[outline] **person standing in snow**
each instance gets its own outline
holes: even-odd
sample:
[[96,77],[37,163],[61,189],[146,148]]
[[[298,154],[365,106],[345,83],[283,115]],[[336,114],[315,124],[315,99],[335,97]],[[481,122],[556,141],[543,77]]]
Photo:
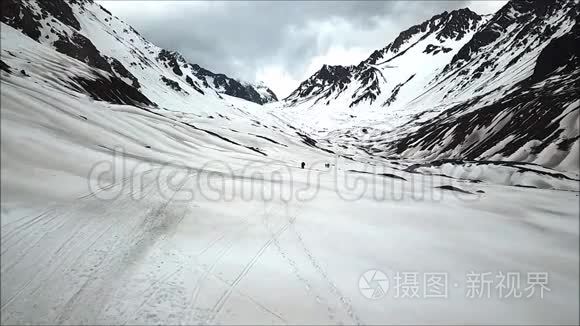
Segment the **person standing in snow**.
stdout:
[[301,168],[304,169],[305,167],[305,162],[302,162],[301,164]]

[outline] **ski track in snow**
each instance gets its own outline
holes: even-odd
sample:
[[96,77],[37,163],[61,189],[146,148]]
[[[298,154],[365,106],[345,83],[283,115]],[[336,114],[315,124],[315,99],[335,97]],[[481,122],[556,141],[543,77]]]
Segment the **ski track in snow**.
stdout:
[[214,305],[211,312],[207,322],[212,322],[216,319],[234,290],[236,287],[250,271],[255,264],[266,249],[270,246],[272,242],[284,232],[290,225],[293,221],[290,221],[283,227],[264,244],[246,265],[234,281],[218,300]]
[[[222,258],[230,251],[235,244],[235,241],[240,238],[243,234],[250,226],[246,219],[242,221],[243,225],[237,231],[233,232],[233,235],[226,240],[225,244],[219,254],[215,258],[209,267],[205,269],[203,274],[199,278],[192,293],[192,298],[190,306],[190,315],[187,320],[188,321],[194,319],[201,322],[203,318],[197,316],[197,313],[200,308],[197,307],[197,302],[201,288],[208,280],[208,275],[212,274]],[[212,242],[209,246],[204,248],[200,254],[200,255],[212,247],[221,240],[225,238],[227,234],[224,232],[219,238]]]
[[[37,215],[12,221],[3,230],[2,273],[8,273],[20,263],[30,259],[33,254],[37,257],[38,266],[27,282],[23,284],[7,299],[3,297],[2,311],[31,295],[43,295],[53,280],[57,280],[64,275],[73,279],[69,297],[62,296],[60,303],[51,310],[60,312],[52,317],[52,321],[58,324],[83,322],[87,323],[96,322],[106,305],[106,301],[128,267],[138,262],[148,249],[158,241],[168,237],[167,231],[180,223],[184,216],[168,221],[166,215],[172,204],[172,198],[160,202],[150,197],[157,191],[154,178],[145,185],[144,206],[133,212],[140,218],[130,225],[123,225],[123,221],[128,215],[119,213],[132,211],[131,191],[127,192],[111,203],[105,202],[105,207],[98,207],[99,202],[93,202],[98,193],[79,197],[78,202],[68,207],[51,208]],[[255,252],[247,255],[247,263],[240,265],[239,274],[232,282],[221,280],[227,287],[210,308],[206,309],[198,307],[197,303],[202,288],[215,278],[214,270],[250,227],[257,227],[248,218],[241,220],[237,229],[224,231],[199,251],[198,258],[217,246],[221,247],[209,267],[196,266],[202,273],[197,280],[191,294],[191,300],[185,311],[187,322],[217,323],[232,294],[239,293],[286,325],[286,320],[274,311],[239,291],[238,286],[258,263],[262,254],[274,244],[281,250],[278,238],[293,226],[294,218],[286,217],[287,221],[276,231],[269,235]],[[141,292],[142,302],[130,312],[123,312],[127,322],[147,321],[140,318],[148,312],[148,307],[164,289],[169,280],[188,270],[187,262],[183,261],[184,265],[164,274],[161,278],[148,280],[150,284]],[[107,225],[96,228],[89,218],[98,219],[115,216]],[[41,232],[45,232],[37,240],[26,246],[18,247],[24,239]],[[129,177],[105,188],[126,187]],[[12,313],[5,313],[2,321],[10,322]],[[87,210],[97,215],[81,217]],[[53,242],[52,234],[62,240]],[[36,253],[35,248],[44,248]],[[201,309],[205,314],[197,315]],[[87,255],[95,255],[87,259]],[[97,254],[90,253],[97,250]]]
[[[246,283],[254,285],[261,272],[262,259],[268,253],[267,265],[276,258],[278,271],[286,270],[302,289],[299,293],[303,300],[320,308],[320,322],[338,324],[364,324],[364,316],[349,293],[345,293],[343,283],[336,283],[333,269],[316,254],[321,248],[310,246],[312,239],[305,237],[300,226],[303,214],[313,210],[312,203],[277,200],[244,202],[251,207],[227,222],[227,227],[218,227],[195,242],[191,248],[173,239],[188,222],[197,227],[197,221],[212,221],[195,212],[208,206],[217,208],[220,204],[202,200],[184,201],[174,199],[180,190],[196,184],[195,177],[204,172],[174,169],[163,173],[179,172],[186,176],[186,180],[171,190],[167,184],[159,189],[158,176],[149,169],[132,178],[144,180],[142,199],[136,200],[131,178],[125,178],[109,187],[122,189],[121,195],[110,201],[99,200],[98,194],[80,196],[73,204],[50,207],[40,212],[12,220],[2,228],[2,274],[4,287],[2,293],[2,323],[10,323],[20,319],[25,312],[29,321],[47,321],[58,324],[95,323],[153,324],[161,322],[192,324],[226,324],[236,311],[241,300],[266,316],[269,323],[292,324],[294,320],[278,306],[273,305],[259,292],[253,293],[241,286]],[[534,232],[557,236],[559,231],[548,234],[536,222],[523,220],[520,225],[538,226]],[[540,206],[548,214],[559,214],[558,210],[549,210]],[[170,196],[160,197],[159,192],[166,194],[170,189]],[[30,297],[39,298],[34,303],[29,301]],[[324,176],[324,171],[311,170]],[[500,259],[507,264],[511,261]]]

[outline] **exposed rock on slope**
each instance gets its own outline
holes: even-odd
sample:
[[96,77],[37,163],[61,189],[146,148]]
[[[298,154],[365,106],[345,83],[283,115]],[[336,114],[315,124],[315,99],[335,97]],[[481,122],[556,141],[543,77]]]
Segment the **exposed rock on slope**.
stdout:
[[[34,40],[52,47],[60,52],[105,72],[127,83],[131,93],[140,92],[146,97],[151,97],[161,89],[171,92],[177,92],[179,97],[194,93],[198,96],[220,97],[218,92],[261,104],[277,100],[273,92],[266,87],[241,82],[222,74],[215,74],[196,65],[189,64],[179,53],[159,48],[147,41],[134,29],[91,0],[57,0],[51,1],[15,0],[4,0],[2,4],[2,22],[20,31]],[[96,95],[90,90],[86,90],[90,95]],[[212,82],[208,82],[208,77],[212,77]],[[144,84],[148,85],[144,88],[140,87]],[[108,84],[101,81],[101,85]],[[164,78],[159,78],[160,73]]]
[[[318,104],[353,107],[376,106],[380,107],[393,105],[416,94],[451,58],[489,18],[485,16],[480,16],[466,8],[436,15],[424,22],[404,31],[392,42],[382,49],[374,51],[368,58],[355,66],[324,66],[304,82],[284,100],[291,106],[314,106]],[[404,89],[402,93],[410,93],[405,96],[392,95],[401,92],[401,87],[415,75],[413,83]],[[403,99],[394,101],[398,97]]]
[[401,33],[394,41],[356,66],[324,68],[303,82],[285,101],[286,108],[313,115],[320,114],[317,109],[325,107],[361,119],[372,116],[370,123],[378,125],[377,120],[384,119],[388,127],[383,130],[379,128],[363,133],[358,127],[348,131],[337,129],[324,137],[338,149],[350,148],[373,156],[410,158],[423,160],[444,159],[505,160],[536,163],[563,170],[579,171],[579,77],[578,0],[562,0],[548,2],[510,1],[493,16],[480,16],[466,9],[438,15]]

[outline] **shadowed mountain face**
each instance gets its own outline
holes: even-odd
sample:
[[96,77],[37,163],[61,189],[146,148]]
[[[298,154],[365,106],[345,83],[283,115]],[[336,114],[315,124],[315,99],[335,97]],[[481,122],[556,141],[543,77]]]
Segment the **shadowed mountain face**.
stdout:
[[[509,94],[488,105],[484,105],[478,110],[469,110],[479,102],[477,98],[453,107],[431,120],[422,123],[417,131],[406,135],[394,144],[396,153],[402,154],[410,148],[419,147],[432,150],[439,153],[456,152],[466,159],[478,159],[492,155],[508,157],[515,155],[516,158],[522,155],[522,150],[538,156],[545,151],[542,163],[549,165],[558,163],[570,153],[574,156],[577,149],[571,152],[573,146],[578,144],[578,100],[580,76],[579,64],[580,52],[576,45],[580,40],[580,25],[576,22],[571,30],[559,37],[551,39],[538,55],[532,75],[515,85]],[[488,129],[486,134],[478,134],[477,130]]]
[[[52,47],[59,52],[86,63],[90,66],[107,73],[105,79],[116,80],[111,82],[104,80],[99,81],[100,89],[110,87],[112,92],[135,94],[141,92],[140,87],[144,80],[154,78],[159,84],[158,86],[185,95],[194,92],[201,95],[216,96],[225,94],[261,104],[277,101],[275,94],[263,84],[256,85],[231,78],[223,74],[216,74],[196,65],[189,64],[179,53],[159,48],[145,40],[131,27],[91,0],[57,0],[51,1],[7,0],[2,2],[2,22],[21,31],[34,40]],[[98,96],[94,90],[87,89],[88,93],[100,99],[111,99]],[[134,95],[129,95],[124,102],[137,100]],[[128,85],[120,85],[124,80]],[[141,100],[147,96],[143,95]]]

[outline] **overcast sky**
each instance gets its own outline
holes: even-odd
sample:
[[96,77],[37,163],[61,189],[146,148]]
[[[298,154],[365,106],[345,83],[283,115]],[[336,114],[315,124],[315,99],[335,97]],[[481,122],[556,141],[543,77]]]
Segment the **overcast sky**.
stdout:
[[467,7],[480,14],[488,14],[496,11],[507,1],[315,1],[227,1],[223,2],[209,1],[110,1],[97,1],[139,31],[146,38],[153,43],[164,48],[178,51],[189,61],[216,72],[253,82],[264,81],[281,98],[286,96],[308,77],[324,64],[356,64],[367,57],[375,50],[386,46],[402,31],[444,11]]

